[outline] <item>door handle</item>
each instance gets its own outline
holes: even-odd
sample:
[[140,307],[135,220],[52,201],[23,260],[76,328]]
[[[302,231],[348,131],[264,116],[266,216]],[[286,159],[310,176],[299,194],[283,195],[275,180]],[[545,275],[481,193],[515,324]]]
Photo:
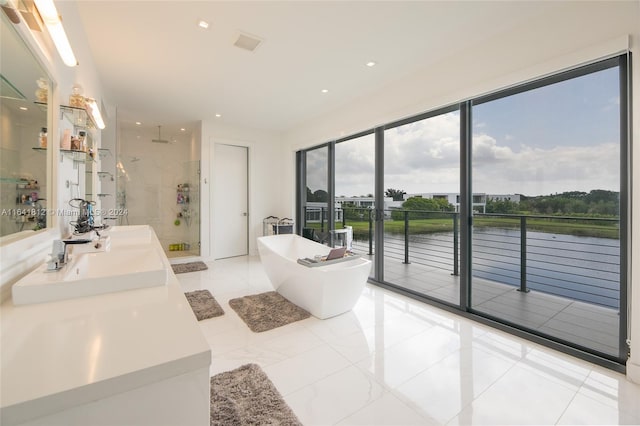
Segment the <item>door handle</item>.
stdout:
[[248,214],[247,212],[243,212],[242,215],[243,216],[245,217],[249,215]]

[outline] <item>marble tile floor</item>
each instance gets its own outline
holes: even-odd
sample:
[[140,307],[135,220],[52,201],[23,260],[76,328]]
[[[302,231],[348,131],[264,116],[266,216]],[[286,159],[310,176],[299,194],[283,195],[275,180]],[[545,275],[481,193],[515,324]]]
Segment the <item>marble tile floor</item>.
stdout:
[[200,322],[201,329],[212,348],[211,376],[251,362],[261,365],[304,425],[445,425],[470,424],[501,425],[536,424],[640,424],[640,385],[629,382],[623,375],[494,329],[431,306],[368,284],[353,311],[327,320],[311,318],[263,333],[252,333],[227,303],[232,298],[272,290],[258,257],[245,256],[207,263],[209,270],[177,275],[185,291],[209,289],[225,310],[225,315]]

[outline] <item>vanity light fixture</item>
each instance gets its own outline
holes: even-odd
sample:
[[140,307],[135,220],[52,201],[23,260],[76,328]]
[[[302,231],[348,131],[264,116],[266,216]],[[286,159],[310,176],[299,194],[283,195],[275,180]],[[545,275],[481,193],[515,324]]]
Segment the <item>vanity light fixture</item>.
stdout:
[[89,112],[93,118],[97,127],[100,129],[105,129],[105,124],[101,115],[100,110],[95,100],[91,98],[86,98],[86,107]]
[[79,64],[77,61],[69,42],[56,8],[52,0],[34,0],[37,8],[60,55],[66,66],[73,67]]

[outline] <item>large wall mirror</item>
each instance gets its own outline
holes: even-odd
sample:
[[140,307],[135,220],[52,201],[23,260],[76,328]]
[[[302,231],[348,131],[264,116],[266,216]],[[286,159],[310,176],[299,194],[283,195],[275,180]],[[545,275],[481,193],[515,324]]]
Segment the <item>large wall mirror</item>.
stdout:
[[4,13],[0,13],[2,21],[0,39],[0,243],[6,240],[5,236],[22,232],[27,236],[31,232],[47,227],[47,170],[49,166],[47,148],[51,143],[48,139],[48,110],[50,106],[51,80],[47,73],[39,63],[12,23]]

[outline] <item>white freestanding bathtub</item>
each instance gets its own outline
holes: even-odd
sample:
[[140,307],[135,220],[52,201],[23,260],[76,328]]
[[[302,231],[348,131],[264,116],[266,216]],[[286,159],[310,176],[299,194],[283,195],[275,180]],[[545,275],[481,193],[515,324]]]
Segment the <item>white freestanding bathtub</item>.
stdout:
[[261,237],[258,238],[258,248],[261,260],[267,274],[275,290],[290,301],[303,308],[319,319],[329,318],[351,310],[360,296],[370,273],[371,261],[363,258],[356,258],[343,262],[313,267],[308,267],[297,263],[298,258],[313,258],[317,255],[327,255],[331,248],[294,234],[285,234]]

